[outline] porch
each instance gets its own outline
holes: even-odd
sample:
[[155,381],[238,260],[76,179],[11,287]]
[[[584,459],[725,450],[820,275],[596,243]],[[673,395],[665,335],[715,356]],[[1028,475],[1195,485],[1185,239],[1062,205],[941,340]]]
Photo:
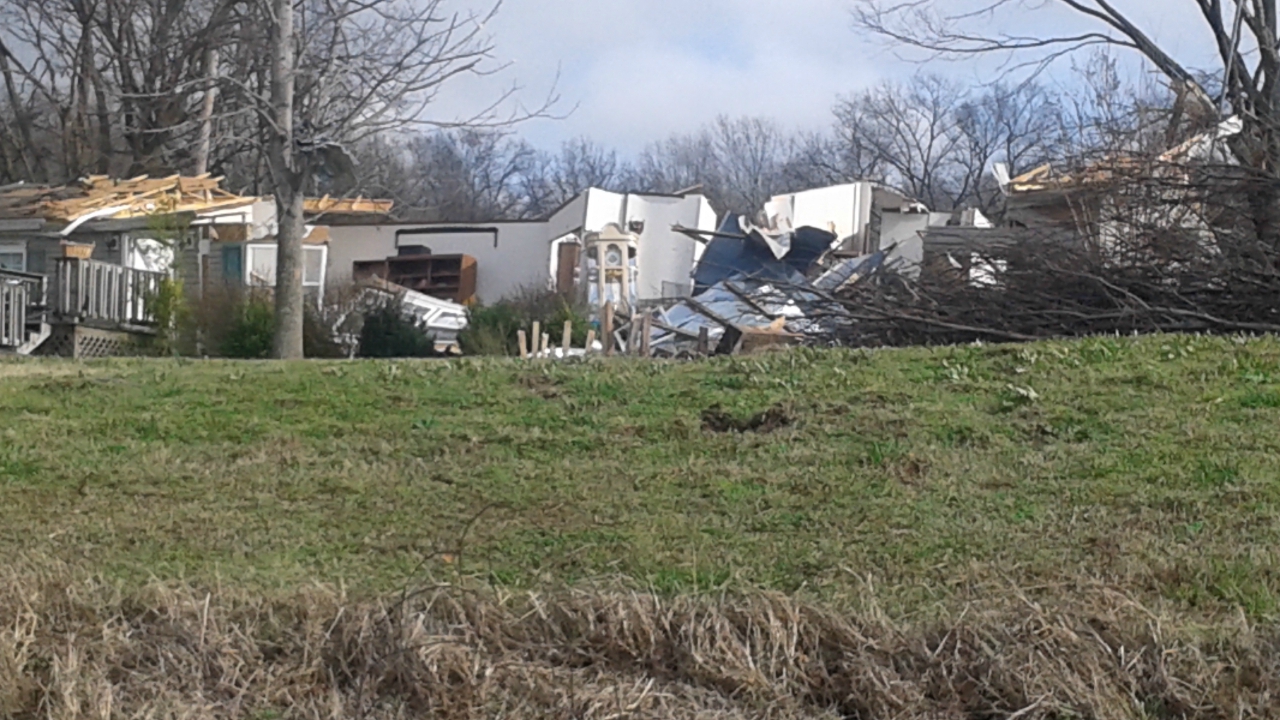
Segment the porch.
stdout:
[[0,270],[0,354],[37,355],[75,357],[100,357],[136,353],[139,342],[155,334],[155,319],[151,302],[168,274],[132,268],[100,260],[61,257],[53,259],[53,273],[49,275]]

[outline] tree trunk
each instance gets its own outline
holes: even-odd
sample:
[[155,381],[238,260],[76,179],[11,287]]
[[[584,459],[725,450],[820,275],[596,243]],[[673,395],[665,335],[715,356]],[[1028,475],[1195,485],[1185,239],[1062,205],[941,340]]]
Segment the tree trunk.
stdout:
[[287,192],[280,192],[286,188],[277,187],[276,203],[278,220],[277,274],[275,292],[276,321],[273,353],[275,357],[285,359],[298,359],[303,357],[304,298],[303,293],[303,238],[305,230],[303,211],[305,194],[300,187],[289,188]]
[[200,135],[197,147],[195,163],[195,175],[201,175],[207,172],[211,151],[213,118],[218,90],[217,85],[217,71],[219,60],[219,50],[215,47],[210,47],[206,55],[206,74],[208,78],[208,83],[203,98],[200,122]]
[[274,124],[268,149],[277,209],[277,269],[275,295],[276,321],[273,343],[273,356],[280,359],[301,359],[303,355],[303,318],[304,306],[302,282],[304,220],[303,215],[305,176],[295,152],[293,133],[294,87],[294,55],[293,0],[272,0],[274,20],[272,31],[271,104]]
[[0,39],[0,74],[3,74],[8,98],[13,111],[20,141],[17,151],[27,173],[26,179],[35,182],[47,180],[45,169],[37,154],[34,162],[35,147],[32,137],[31,121],[24,102],[18,92],[18,86],[14,78],[14,74],[9,62],[10,52]]

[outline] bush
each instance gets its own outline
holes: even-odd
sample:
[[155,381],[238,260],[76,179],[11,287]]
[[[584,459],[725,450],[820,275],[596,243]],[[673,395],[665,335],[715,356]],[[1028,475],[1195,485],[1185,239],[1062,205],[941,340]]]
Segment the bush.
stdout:
[[404,314],[398,302],[387,301],[366,314],[360,336],[358,355],[364,358],[416,358],[437,356],[434,338],[427,333],[423,327]]
[[305,357],[319,359],[345,359],[349,356],[347,351],[335,336],[319,311],[308,305],[304,315],[304,335],[303,340]]
[[148,296],[145,300],[147,308],[155,320],[157,332],[151,342],[152,350],[161,355],[189,355],[194,353],[196,323],[194,314],[185,291],[182,278],[168,277],[161,280],[155,293]]
[[518,355],[518,330],[524,325],[523,320],[515,308],[511,304],[500,303],[492,306],[475,306],[468,311],[468,327],[460,333],[458,339],[460,351],[468,355],[497,356]]
[[270,357],[272,348],[275,325],[274,310],[272,303],[264,297],[251,295],[243,299],[235,309],[234,319],[226,330],[219,346],[220,353],[225,357],[243,359],[258,359]]
[[[518,333],[520,329],[530,330],[534,321],[541,322],[542,331],[550,334],[555,344],[559,343],[564,322],[572,322],[572,340],[575,346],[582,347],[589,329],[587,317],[583,309],[573,304],[563,295],[547,291],[525,291],[512,298],[506,299],[492,306],[475,306],[468,314],[469,325],[459,336],[459,347],[465,355],[499,355],[512,356],[518,354]],[[529,338],[531,346],[535,339]]]

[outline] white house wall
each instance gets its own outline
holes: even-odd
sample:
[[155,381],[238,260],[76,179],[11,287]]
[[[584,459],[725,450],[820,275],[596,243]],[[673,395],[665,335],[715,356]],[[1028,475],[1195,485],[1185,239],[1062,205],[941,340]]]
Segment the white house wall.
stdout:
[[[557,256],[553,243],[573,233],[599,232],[612,222],[626,229],[630,221],[642,221],[645,226],[639,240],[639,295],[644,301],[663,298],[664,284],[690,286],[692,269],[702,250],[700,244],[670,230],[675,224],[710,231],[716,230],[716,216],[708,201],[700,195],[681,197],[627,194],[591,189],[565,205],[546,221],[479,223],[467,227],[498,229],[498,247],[489,233],[402,235],[401,245],[425,245],[435,254],[469,254],[477,259],[477,296],[482,302],[493,303],[529,287],[546,288],[555,276]],[[391,224],[374,226],[340,225],[330,227],[329,277],[333,283],[350,282],[353,262],[379,260],[396,254],[396,231],[418,228],[446,229],[456,224]]]
[[600,232],[611,222],[627,230],[632,222],[641,222],[645,226],[639,234],[638,251],[639,274],[637,290],[640,300],[655,300],[679,295],[678,289],[687,290],[692,283],[691,272],[702,249],[699,243],[671,230],[677,225],[711,231],[716,230],[716,217],[708,201],[701,194],[682,197],[644,194],[622,194],[593,189],[587,192],[584,232]]
[[805,191],[792,195],[792,214],[794,227],[813,227],[834,232],[840,240],[860,236],[870,218],[871,183],[854,183]]
[[671,230],[676,225],[701,229],[714,230],[714,220],[711,227],[701,228],[701,203],[694,197],[680,198],[631,196],[628,210],[628,221],[637,220],[645,224],[639,240],[639,262],[638,295],[641,301],[684,296],[691,290],[691,274],[700,243]]
[[580,194],[567,203],[553,214],[546,223],[548,237],[554,239],[561,238],[568,234],[581,232],[586,225],[586,217],[590,192]]
[[625,232],[624,206],[628,205],[627,195],[592,188],[584,193],[587,198],[583,228],[585,232],[601,232],[607,224],[612,223],[620,224]]
[[[456,232],[415,235],[407,233],[401,236],[401,245],[424,245],[435,255],[467,254],[477,259],[477,297],[483,303],[494,303],[529,287],[544,288],[547,282],[546,270],[549,262],[550,241],[547,237],[547,222],[480,223],[466,228],[497,228],[497,244],[491,232]],[[330,231],[330,281],[338,284],[351,281],[353,262],[380,260],[397,254],[396,232],[421,228],[450,228],[450,225],[418,224],[409,225],[351,226],[331,226]]]

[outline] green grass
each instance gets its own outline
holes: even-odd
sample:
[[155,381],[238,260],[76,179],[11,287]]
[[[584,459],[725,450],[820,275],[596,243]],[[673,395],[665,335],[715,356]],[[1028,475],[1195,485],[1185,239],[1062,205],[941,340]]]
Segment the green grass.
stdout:
[[[159,578],[280,590],[319,580],[370,595],[457,573],[514,588],[570,584],[620,576],[666,592],[764,587],[840,602],[856,599],[869,580],[903,612],[952,601],[973,581],[998,580],[1029,586],[1070,578],[1102,579],[1136,594],[1212,611],[1242,608],[1253,617],[1272,617],[1280,608],[1280,343],[1274,340],[1167,337],[876,352],[804,351],[686,364],[619,361],[561,365],[492,360],[302,364],[150,361],[0,363],[0,557],[53,560],[130,583]],[[770,433],[719,433],[702,429],[702,411],[716,406],[741,419],[781,406],[795,421]]]

